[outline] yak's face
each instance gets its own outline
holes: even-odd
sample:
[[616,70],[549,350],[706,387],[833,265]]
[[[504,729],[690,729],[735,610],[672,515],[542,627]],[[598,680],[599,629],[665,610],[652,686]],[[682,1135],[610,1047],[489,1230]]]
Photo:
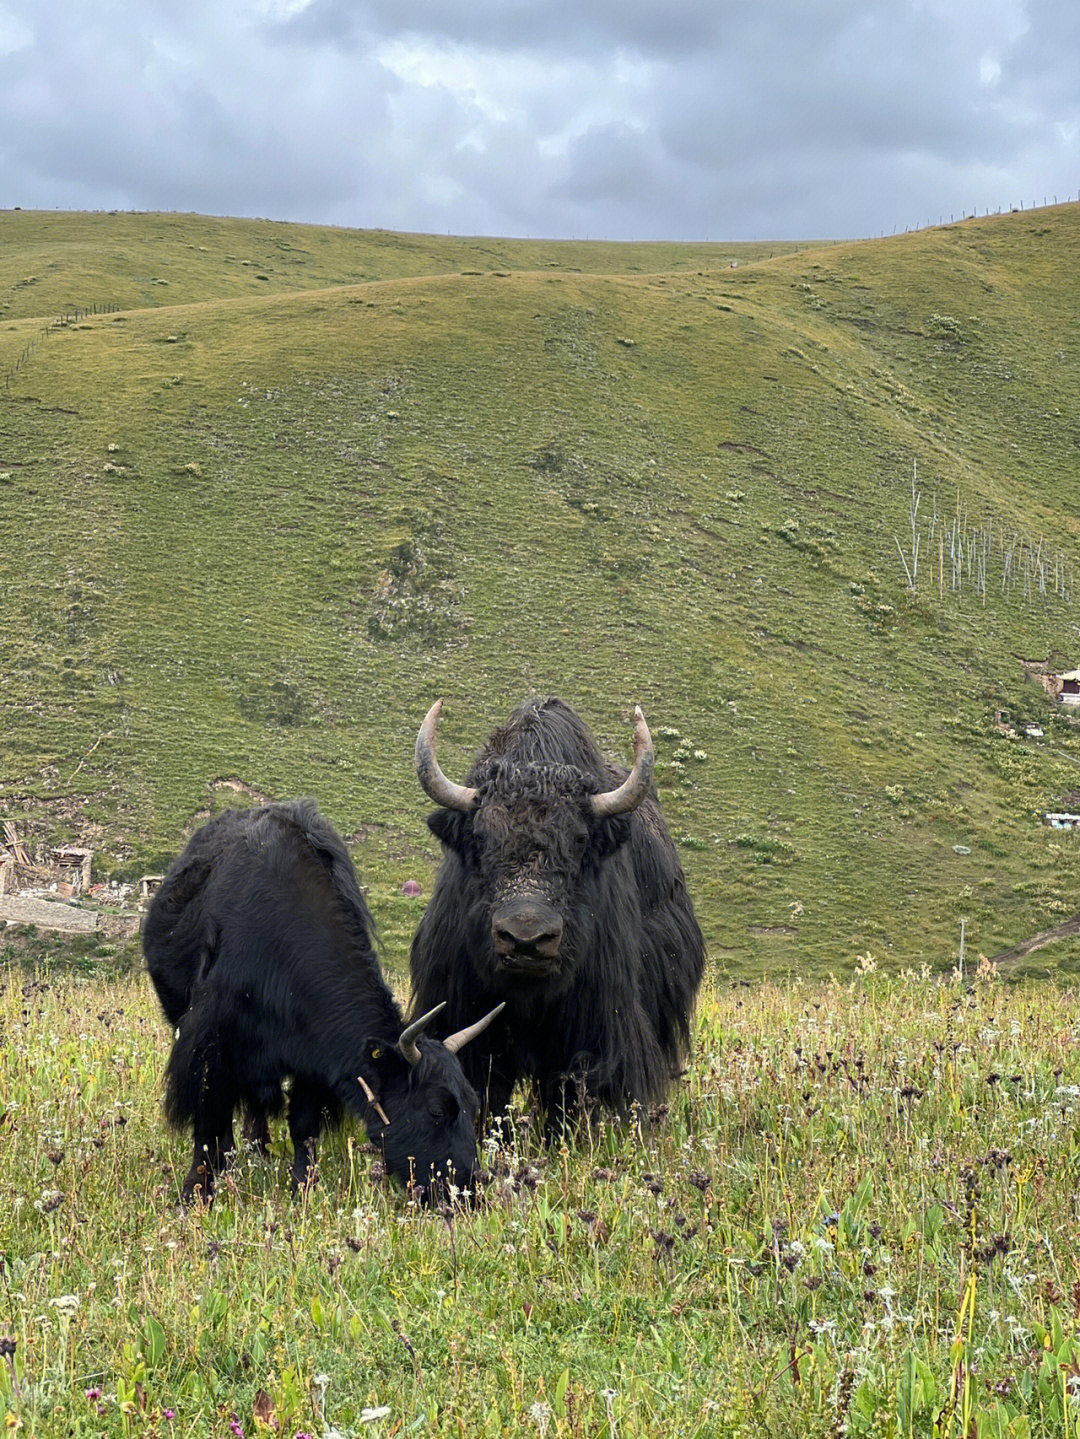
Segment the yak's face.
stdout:
[[382,1147],[388,1173],[405,1186],[419,1192],[428,1202],[454,1197],[455,1192],[470,1189],[476,1170],[476,1127],[480,1100],[464,1075],[459,1060],[441,1042],[419,1038],[420,1063],[411,1066],[394,1048],[375,1044],[367,1050],[378,1079],[374,1087],[390,1124],[384,1127],[374,1118],[367,1123],[371,1140]]
[[497,761],[480,780],[478,804],[470,814],[440,810],[428,820],[433,832],[458,854],[467,873],[473,935],[486,949],[495,977],[503,981],[556,983],[572,973],[576,957],[587,945],[593,914],[588,887],[596,882],[600,862],[625,839],[629,828],[624,817],[595,819],[589,806],[593,786],[572,766],[513,765]]

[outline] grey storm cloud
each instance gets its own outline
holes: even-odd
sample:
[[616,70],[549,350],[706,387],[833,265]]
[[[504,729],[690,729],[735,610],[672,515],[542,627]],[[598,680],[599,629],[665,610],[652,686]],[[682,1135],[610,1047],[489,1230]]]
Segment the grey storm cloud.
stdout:
[[882,233],[945,216],[1075,195],[1080,185],[1080,10],[1069,0],[823,0],[809,7],[794,0],[582,1],[572,4],[487,0],[149,0],[136,7],[111,0],[0,0],[0,205],[183,209],[418,230],[628,238],[778,238]]
[[621,47],[653,55],[678,56],[717,42],[721,30],[720,7],[695,0],[672,0],[661,7],[646,0],[608,0],[580,6],[525,3],[520,0],[479,0],[470,6],[457,0],[423,0],[401,5],[392,0],[315,0],[278,28],[309,43],[355,43],[367,35],[392,33],[439,37],[445,42],[494,50],[531,50],[542,54]]

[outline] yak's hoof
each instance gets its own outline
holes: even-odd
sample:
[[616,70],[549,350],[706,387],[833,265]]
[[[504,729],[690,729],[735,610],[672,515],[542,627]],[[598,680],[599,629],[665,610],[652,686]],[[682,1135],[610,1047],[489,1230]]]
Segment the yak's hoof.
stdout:
[[206,1173],[200,1165],[189,1173],[181,1189],[181,1203],[184,1208],[197,1204],[209,1207],[213,1199],[214,1187],[214,1177],[212,1173]]
[[292,1189],[294,1194],[301,1195],[306,1195],[317,1185],[319,1178],[318,1166],[314,1164],[302,1171],[292,1171]]

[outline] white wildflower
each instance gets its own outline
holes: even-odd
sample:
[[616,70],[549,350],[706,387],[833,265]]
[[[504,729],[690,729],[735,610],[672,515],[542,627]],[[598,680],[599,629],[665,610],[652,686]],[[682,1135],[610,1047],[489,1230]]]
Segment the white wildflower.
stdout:
[[529,1409],[529,1415],[539,1430],[542,1439],[546,1435],[552,1412],[551,1405],[546,1401],[535,1401]]

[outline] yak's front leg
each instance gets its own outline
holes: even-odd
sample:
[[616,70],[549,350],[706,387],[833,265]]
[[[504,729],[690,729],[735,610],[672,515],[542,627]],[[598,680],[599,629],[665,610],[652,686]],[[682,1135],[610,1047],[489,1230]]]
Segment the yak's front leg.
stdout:
[[336,1109],[331,1093],[323,1084],[295,1075],[291,1087],[288,1110],[288,1122],[293,1148],[292,1180],[294,1188],[303,1188],[314,1182],[317,1176],[316,1145],[326,1110],[332,1106]]
[[266,1110],[257,1105],[249,1103],[245,1107],[242,1133],[244,1141],[262,1156],[267,1154],[271,1138]]

